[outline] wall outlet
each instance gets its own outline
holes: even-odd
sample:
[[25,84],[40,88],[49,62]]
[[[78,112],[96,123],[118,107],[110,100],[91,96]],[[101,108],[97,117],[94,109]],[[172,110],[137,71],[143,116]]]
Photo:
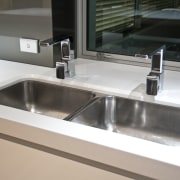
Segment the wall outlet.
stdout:
[[21,52],[34,53],[36,54],[39,53],[39,40],[32,39],[20,38],[20,50]]

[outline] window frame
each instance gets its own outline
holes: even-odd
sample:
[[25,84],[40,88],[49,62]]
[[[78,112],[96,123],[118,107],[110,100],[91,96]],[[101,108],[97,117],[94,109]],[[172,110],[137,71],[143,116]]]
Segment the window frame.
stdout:
[[[104,61],[122,64],[126,64],[138,66],[150,67],[151,61],[150,59],[145,59],[137,57],[121,55],[116,54],[104,53],[98,53],[95,51],[88,51],[87,48],[87,0],[77,0],[77,54],[79,58],[91,59],[95,60]],[[168,61],[164,61],[165,69],[176,71],[180,71],[180,62]]]

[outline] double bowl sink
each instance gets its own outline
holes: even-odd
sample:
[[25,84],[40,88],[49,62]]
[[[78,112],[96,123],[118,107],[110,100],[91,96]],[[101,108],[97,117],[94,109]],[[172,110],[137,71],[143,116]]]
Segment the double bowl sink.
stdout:
[[163,144],[174,146],[180,146],[180,108],[150,103],[141,101],[113,96],[105,95],[85,90],[44,82],[33,80],[25,80],[6,87],[0,90],[0,104],[11,107],[45,115],[78,123],[93,127],[127,135]]

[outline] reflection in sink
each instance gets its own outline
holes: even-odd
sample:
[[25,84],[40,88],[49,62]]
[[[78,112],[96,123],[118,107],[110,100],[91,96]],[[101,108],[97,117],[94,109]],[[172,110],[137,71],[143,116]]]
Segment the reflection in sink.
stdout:
[[31,80],[27,80],[15,84],[0,90],[0,104],[32,112],[63,119],[68,117],[67,116],[74,112],[81,107],[91,100],[96,95],[92,93],[93,92],[63,86],[37,81]]
[[97,98],[94,102],[89,105],[83,110],[74,116],[71,121],[99,128],[140,138],[156,142],[163,144],[172,145],[180,145],[180,109],[178,108],[149,103],[140,101],[111,96]]

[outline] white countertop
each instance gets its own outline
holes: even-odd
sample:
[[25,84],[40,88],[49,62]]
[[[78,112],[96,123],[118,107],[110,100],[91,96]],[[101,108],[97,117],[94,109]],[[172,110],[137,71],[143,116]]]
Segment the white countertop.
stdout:
[[[180,162],[179,147],[168,146],[132,137],[74,123],[62,120],[28,112],[0,105],[0,133],[5,134],[32,142],[40,144],[89,159],[122,169],[146,176],[150,176],[157,179],[175,179],[180,177]],[[45,81],[51,81],[60,84],[64,84],[70,86],[83,88],[130,98],[134,98],[146,101],[180,107],[180,72],[170,71],[165,70],[164,90],[157,96],[148,96],[145,92],[145,86],[146,76],[149,72],[149,68],[119,64],[104,62],[81,59],[78,59],[76,65],[76,75],[73,79],[68,78],[64,80],[56,79],[55,74],[55,69],[7,61],[0,60],[0,89],[11,83],[25,79],[39,79]],[[82,148],[86,146],[86,150]]]

